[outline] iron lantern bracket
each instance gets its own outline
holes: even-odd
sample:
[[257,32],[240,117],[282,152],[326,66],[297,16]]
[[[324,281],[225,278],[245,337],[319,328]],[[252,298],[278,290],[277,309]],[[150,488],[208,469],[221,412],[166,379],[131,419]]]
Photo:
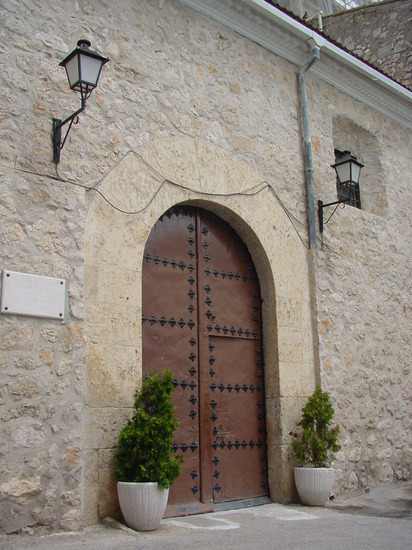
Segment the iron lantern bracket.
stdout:
[[[352,200],[349,196],[348,198],[343,199],[325,204],[324,204],[322,200],[318,200],[318,209],[319,229],[321,234],[323,234],[323,230],[324,226],[330,219],[333,215],[336,210],[337,206],[340,204],[349,202]],[[336,206],[336,207],[326,222],[324,222],[323,211],[323,209],[332,206]]]
[[[53,160],[56,165],[60,162],[60,153],[65,143],[73,123],[78,124],[76,119],[80,113],[84,111],[86,106],[86,100],[83,96],[81,100],[82,103],[81,107],[75,112],[63,121],[57,118],[53,118],[53,131],[52,135],[53,145]],[[70,122],[70,123],[64,138],[62,142],[61,136],[62,133],[61,128]]]

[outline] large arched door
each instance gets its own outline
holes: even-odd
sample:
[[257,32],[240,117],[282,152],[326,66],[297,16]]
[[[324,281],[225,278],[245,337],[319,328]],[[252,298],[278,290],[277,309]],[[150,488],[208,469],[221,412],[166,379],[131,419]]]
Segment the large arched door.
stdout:
[[143,263],[143,375],[168,368],[173,371],[175,388],[173,397],[180,426],[175,434],[174,451],[185,456],[182,474],[171,488],[169,498],[169,514],[184,514],[210,510],[218,503],[259,497],[268,495],[264,403],[261,306],[258,278],[248,250],[236,233],[226,222],[210,212],[195,207],[179,206],[171,209],[162,216],[152,230],[146,245]]

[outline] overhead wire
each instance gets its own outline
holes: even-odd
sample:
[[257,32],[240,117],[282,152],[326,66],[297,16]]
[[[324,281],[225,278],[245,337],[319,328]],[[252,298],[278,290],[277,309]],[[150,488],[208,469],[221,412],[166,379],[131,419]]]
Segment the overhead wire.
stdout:
[[[138,215],[145,211],[153,202],[164,186],[167,184],[191,193],[203,196],[218,197],[255,196],[267,189],[274,196],[289,220],[302,244],[306,249],[310,248],[300,233],[296,226],[297,225],[304,229],[307,235],[308,230],[307,225],[297,218],[286,206],[271,183],[264,180],[253,186],[244,190],[227,193],[204,191],[187,186],[164,177],[154,166],[149,163],[138,153],[131,149],[126,152],[103,176],[90,185],[74,181],[60,176],[57,165],[56,166],[56,174],[47,174],[22,168],[17,166],[17,157],[15,160],[14,170],[40,177],[45,177],[57,182],[66,183],[83,189],[87,191],[94,191],[112,208],[122,214],[127,215]],[[134,154],[149,168],[159,181],[159,184],[153,194],[147,202],[142,208],[135,210],[131,210],[117,206],[114,202],[107,197],[105,193],[111,193],[106,189],[101,191],[98,187],[121,162],[130,154]],[[339,254],[318,238],[322,245],[332,252],[340,256]],[[114,200],[120,202],[118,198],[114,196]]]

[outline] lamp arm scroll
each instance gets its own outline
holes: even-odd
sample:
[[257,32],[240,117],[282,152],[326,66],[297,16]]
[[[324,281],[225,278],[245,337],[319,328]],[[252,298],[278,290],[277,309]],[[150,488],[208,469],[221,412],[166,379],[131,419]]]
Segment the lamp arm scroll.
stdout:
[[[60,162],[60,153],[65,143],[69,133],[72,125],[74,121],[79,114],[85,110],[86,105],[86,101],[83,96],[81,100],[82,104],[81,107],[74,113],[68,117],[63,121],[57,118],[53,118],[53,132],[52,136],[53,140],[53,160],[56,165]],[[61,130],[69,121],[70,123],[62,142],[61,135]]]
[[[343,199],[325,204],[324,204],[322,200],[318,200],[318,210],[319,228],[321,235],[323,232],[324,223],[323,218],[323,209],[327,207],[336,205],[337,206],[340,204],[350,202],[351,198],[349,197],[344,199]],[[336,209],[335,207],[335,209],[332,213],[332,214],[327,221],[331,218]]]

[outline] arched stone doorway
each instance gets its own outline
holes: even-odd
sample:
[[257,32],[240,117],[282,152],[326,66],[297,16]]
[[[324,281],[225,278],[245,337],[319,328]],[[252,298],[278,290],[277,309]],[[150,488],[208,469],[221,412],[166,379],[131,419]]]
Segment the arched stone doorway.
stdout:
[[146,244],[143,262],[143,299],[142,303],[143,339],[143,375],[168,368],[173,371],[175,390],[173,397],[177,419],[180,423],[173,446],[175,452],[184,458],[183,472],[169,492],[168,515],[195,513],[214,509],[222,502],[257,499],[268,495],[266,447],[263,347],[260,288],[256,271],[248,249],[233,229],[212,212],[191,206],[176,206],[166,212],[154,226]]
[[[293,429],[306,395],[311,393],[315,385],[315,363],[313,322],[310,299],[310,282],[307,253],[283,209],[257,172],[235,155],[203,141],[184,138],[160,140],[137,152],[130,152],[99,184],[99,191],[111,198],[110,202],[134,214],[128,215],[113,208],[99,195],[91,195],[85,235],[85,287],[84,291],[86,352],[82,503],[84,524],[93,523],[100,517],[115,514],[118,505],[115,485],[113,459],[120,430],[130,415],[135,389],[141,384],[143,363],[142,354],[142,259],[149,234],[162,214],[175,205],[184,203],[210,210],[228,223],[236,232],[250,251],[260,282],[265,360],[265,398],[269,494],[274,501],[287,501],[293,498],[293,457],[289,432]],[[263,191],[247,195],[238,192],[252,187]],[[183,182],[184,187],[167,183]]]

